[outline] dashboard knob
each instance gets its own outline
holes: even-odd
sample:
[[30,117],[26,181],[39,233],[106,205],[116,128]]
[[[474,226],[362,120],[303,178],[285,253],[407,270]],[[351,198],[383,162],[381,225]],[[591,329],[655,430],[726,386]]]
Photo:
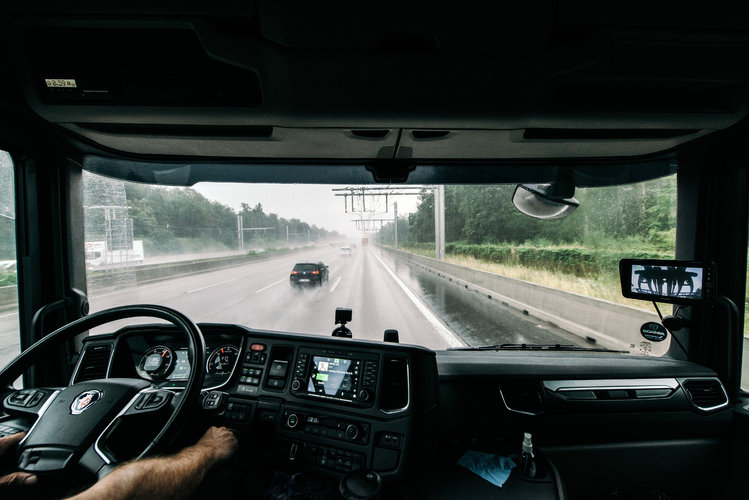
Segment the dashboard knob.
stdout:
[[287,423],[288,428],[292,429],[296,427],[298,425],[299,421],[298,417],[294,412],[287,417],[286,425]]
[[346,437],[352,440],[355,439],[359,435],[359,431],[356,425],[352,424],[349,424],[346,429]]
[[359,393],[359,400],[364,402],[368,401],[370,397],[370,393],[366,390],[361,390]]
[[301,381],[298,379],[293,380],[293,381],[291,386],[292,390],[297,391],[301,388]]

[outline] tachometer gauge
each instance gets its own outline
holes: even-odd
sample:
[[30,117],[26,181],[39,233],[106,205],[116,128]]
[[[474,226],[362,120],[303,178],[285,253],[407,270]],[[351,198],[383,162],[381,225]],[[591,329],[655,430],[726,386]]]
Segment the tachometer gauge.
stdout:
[[212,352],[207,361],[206,368],[207,373],[211,375],[228,375],[231,371],[238,355],[238,349],[232,345],[225,345]]
[[139,375],[148,379],[162,379],[166,377],[174,367],[174,353],[168,347],[162,346],[157,346],[148,350],[141,359],[136,369]]

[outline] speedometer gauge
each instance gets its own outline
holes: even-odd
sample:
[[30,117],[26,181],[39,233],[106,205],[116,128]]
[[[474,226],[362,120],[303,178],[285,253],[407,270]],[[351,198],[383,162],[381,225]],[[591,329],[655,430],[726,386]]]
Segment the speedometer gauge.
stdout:
[[150,349],[144,354],[139,363],[136,370],[140,376],[149,379],[161,379],[166,377],[174,367],[174,353],[168,347],[162,346],[157,346]]
[[228,375],[231,371],[234,365],[238,355],[238,348],[232,345],[225,345],[212,352],[207,361],[206,368],[207,373],[211,375]]

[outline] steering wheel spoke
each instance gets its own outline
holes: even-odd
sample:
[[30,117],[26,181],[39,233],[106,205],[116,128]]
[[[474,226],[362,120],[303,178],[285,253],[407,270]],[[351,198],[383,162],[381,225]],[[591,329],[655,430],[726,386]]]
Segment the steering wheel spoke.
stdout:
[[175,394],[170,390],[155,388],[156,387],[142,390],[126,409],[124,415],[142,415],[148,413],[158,412],[166,408],[176,409],[176,405],[172,405],[172,400]]
[[11,391],[3,398],[2,403],[3,410],[7,413],[12,415],[32,417],[37,417],[41,415],[46,408],[46,404],[48,400],[61,390],[60,388],[31,388]]
[[203,383],[205,358],[205,341],[197,325],[180,313],[165,307],[150,305],[136,305],[119,307],[99,312],[73,322],[55,331],[26,350],[0,372],[0,387],[11,382],[38,360],[41,355],[51,353],[53,347],[93,328],[118,320],[137,317],[151,317],[169,321],[185,334],[192,367],[183,391],[176,397],[174,392],[156,387],[151,382],[138,378],[114,378],[90,380],[59,389],[39,388],[10,391],[2,400],[3,408],[7,413],[38,417],[19,446],[18,468],[24,471],[51,473],[77,469],[99,476],[120,460],[143,456],[154,452],[169,443],[186,419],[187,414],[197,401]]

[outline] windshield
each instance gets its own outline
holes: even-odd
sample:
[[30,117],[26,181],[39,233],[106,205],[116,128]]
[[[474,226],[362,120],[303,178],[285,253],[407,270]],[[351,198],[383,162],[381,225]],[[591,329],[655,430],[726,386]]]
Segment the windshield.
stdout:
[[124,304],[159,303],[181,310],[197,322],[237,323],[252,328],[324,335],[332,334],[336,307],[352,308],[353,316],[348,326],[356,338],[382,341],[385,329],[397,329],[401,342],[437,349],[500,344],[564,345],[622,350],[635,354],[664,355],[670,341],[654,342],[641,337],[640,325],[658,319],[652,304],[622,298],[617,265],[621,258],[674,259],[676,203],[676,175],[631,184],[574,190],[580,207],[563,220],[537,220],[520,213],[511,202],[516,185],[373,186],[199,183],[189,189],[131,183],[84,172],[85,249],[89,298],[93,311]]

